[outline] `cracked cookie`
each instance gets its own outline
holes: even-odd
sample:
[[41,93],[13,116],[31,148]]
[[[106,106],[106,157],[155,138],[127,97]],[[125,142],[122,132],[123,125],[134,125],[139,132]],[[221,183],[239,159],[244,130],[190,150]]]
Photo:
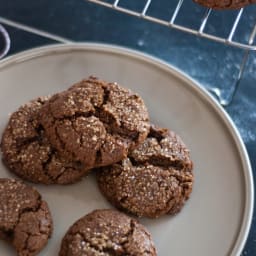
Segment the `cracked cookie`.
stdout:
[[46,245],[52,233],[53,226],[50,212],[46,202],[42,200],[41,196],[34,188],[23,183],[23,182],[11,179],[0,178],[0,239],[4,240],[12,244],[16,250],[19,256],[33,256],[38,254]]
[[95,210],[77,221],[71,226],[62,241],[61,250],[60,248],[59,256],[76,256],[80,255],[101,256],[116,256],[120,255],[133,256],[156,256],[156,251],[150,235],[146,229],[134,219],[129,217],[124,214],[114,210]]
[[80,163],[68,161],[68,160],[58,154],[51,145],[45,135],[44,137],[45,132],[43,128],[38,122],[38,116],[42,107],[48,98],[38,98],[22,106],[15,112],[11,116],[8,124],[2,136],[1,147],[3,155],[3,161],[10,170],[22,178],[35,183],[54,184],[64,184],[73,183],[81,178],[86,172],[86,171]]
[[241,8],[247,5],[251,4],[256,3],[256,0],[195,0],[193,1],[208,8],[219,9],[236,9]]
[[118,208],[139,216],[154,218],[158,217],[164,214],[174,214],[180,211],[184,203],[189,197],[192,190],[193,178],[192,168],[193,166],[188,150],[180,138],[172,131],[151,126],[149,135],[145,141],[129,154],[129,157],[118,163],[108,167],[100,168],[98,172],[98,184],[102,193],[112,204]]
[[149,131],[149,119],[147,110],[143,101],[139,96],[126,89],[121,87],[115,83],[109,83],[99,80],[93,76],[74,85],[68,90],[54,95],[42,108],[40,122],[44,129],[47,137],[53,146],[57,149],[58,153],[67,159],[81,163],[87,170],[96,167],[109,165],[119,161],[126,157],[129,150],[144,141]]

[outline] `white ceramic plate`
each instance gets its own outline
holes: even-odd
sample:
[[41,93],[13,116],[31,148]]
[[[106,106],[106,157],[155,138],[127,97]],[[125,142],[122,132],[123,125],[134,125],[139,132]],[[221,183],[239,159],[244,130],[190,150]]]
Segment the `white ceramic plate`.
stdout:
[[[253,188],[251,166],[244,145],[237,131],[232,122],[224,111],[212,97],[199,85],[181,72],[160,61],[137,52],[118,47],[95,44],[77,44],[51,46],[32,50],[19,54],[0,62],[0,134],[8,121],[8,114],[17,109],[23,103],[40,95],[47,95],[64,89],[73,83],[92,74],[109,81],[115,81],[139,93],[144,99],[148,108],[153,122],[161,126],[171,128],[181,136],[190,149],[194,165],[195,181],[194,188],[191,198],[180,213],[174,217],[167,216],[156,220],[144,219],[140,220],[151,232],[160,256],[176,255],[205,256],[239,255],[247,237],[252,216],[253,202]],[[62,237],[68,228],[75,220],[96,208],[110,208],[110,205],[99,192],[93,175],[76,184],[68,186],[49,186],[35,185],[48,202],[52,211],[55,229],[52,238],[47,246],[40,255],[52,256],[57,255]],[[6,256],[15,255],[14,250],[0,241],[0,256]],[[0,177],[13,177],[4,166],[0,164]]]

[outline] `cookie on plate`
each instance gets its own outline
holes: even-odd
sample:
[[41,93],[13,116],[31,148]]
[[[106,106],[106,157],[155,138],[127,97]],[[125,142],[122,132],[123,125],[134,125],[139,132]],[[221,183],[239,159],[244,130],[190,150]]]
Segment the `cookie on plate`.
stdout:
[[156,251],[150,235],[146,229],[134,219],[129,217],[124,214],[114,210],[95,210],[77,221],[71,226],[62,241],[61,250],[60,248],[59,256],[75,256],[80,255],[101,256],[122,255],[151,256],[156,256]]
[[47,137],[59,154],[73,162],[79,162],[88,169],[95,167],[108,165],[119,161],[126,157],[128,150],[133,147],[144,141],[149,131],[149,119],[147,110],[143,101],[138,95],[114,83],[108,83],[91,77],[74,85],[68,90],[54,95],[42,108],[40,122],[44,129]]
[[189,155],[189,151],[180,138],[172,131],[151,126],[150,133],[145,141],[129,154],[128,158],[114,165],[99,169],[98,174],[98,185],[103,195],[115,206],[120,209],[139,216],[154,218],[158,217],[164,214],[174,214],[180,211],[184,203],[189,197],[192,190],[193,178],[193,174],[192,169],[193,165]]
[[48,99],[46,98],[38,98],[22,106],[15,112],[11,116],[2,137],[1,146],[3,160],[6,166],[14,173],[22,178],[35,183],[53,184],[64,184],[73,183],[81,178],[86,172],[86,171],[80,163],[68,161],[66,158],[60,156],[51,145],[45,135],[45,132],[38,122],[38,116],[42,107]]
[[208,8],[219,9],[236,9],[241,8],[247,5],[251,4],[256,3],[256,0],[194,0],[195,2]]
[[41,196],[34,188],[23,183],[23,182],[11,179],[0,178],[0,239],[4,240],[12,244],[16,250],[19,256],[33,256],[38,254],[46,245],[52,233],[53,226],[52,219],[47,203],[42,200]]

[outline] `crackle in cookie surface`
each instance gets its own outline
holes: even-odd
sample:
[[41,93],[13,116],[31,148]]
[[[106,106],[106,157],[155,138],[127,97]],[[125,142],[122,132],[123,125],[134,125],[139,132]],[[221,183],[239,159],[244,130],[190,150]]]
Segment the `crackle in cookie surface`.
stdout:
[[4,240],[12,244],[16,250],[19,256],[33,256],[38,254],[45,246],[52,233],[53,226],[52,219],[47,203],[42,200],[41,196],[34,188],[23,183],[23,182],[11,179],[0,178],[0,239]]
[[103,195],[115,206],[120,209],[134,214],[138,216],[143,216],[153,218],[158,217],[164,214],[174,214],[180,211],[184,203],[189,197],[191,192],[194,179],[192,169],[193,165],[189,155],[189,151],[180,138],[172,131],[151,126],[150,132],[146,140],[130,153],[128,157],[119,163],[99,169],[98,174],[98,181],[99,187]]
[[53,96],[42,108],[40,122],[44,129],[47,137],[60,154],[71,161],[81,162],[87,169],[100,166],[105,166],[119,161],[126,157],[128,150],[142,142],[147,136],[149,129],[149,119],[147,110],[143,101],[138,95],[114,83],[109,83],[99,80],[93,76],[74,85],[68,90]]
[[10,170],[22,178],[35,183],[52,184],[64,184],[73,183],[81,178],[87,171],[80,163],[68,161],[66,158],[60,156],[57,152],[51,145],[45,135],[45,131],[38,121],[38,116],[42,107],[49,98],[37,98],[22,106],[15,112],[11,115],[2,137],[1,146],[3,161]]
[[77,221],[71,226],[63,239],[60,251],[59,256],[80,256],[84,255],[93,256],[120,256],[124,255],[129,256],[156,256],[156,251],[150,235],[146,229],[134,219],[129,217],[124,214],[114,210],[95,210]]

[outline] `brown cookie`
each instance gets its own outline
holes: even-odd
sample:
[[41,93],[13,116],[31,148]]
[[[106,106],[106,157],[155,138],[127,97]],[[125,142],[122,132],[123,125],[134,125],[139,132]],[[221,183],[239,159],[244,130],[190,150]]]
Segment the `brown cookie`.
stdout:
[[101,168],[98,173],[98,181],[99,187],[103,195],[114,205],[118,208],[134,214],[138,216],[142,216],[154,218],[166,214],[175,214],[180,210],[192,191],[193,177],[192,169],[193,165],[190,159],[188,150],[180,138],[174,133],[166,129],[157,128],[152,126],[149,135],[145,141],[129,154],[128,158],[117,164],[107,167]]
[[60,157],[50,144],[48,140],[44,135],[44,131],[38,122],[38,115],[47,98],[39,98],[22,106],[15,112],[11,116],[8,124],[3,134],[1,145],[4,163],[16,174],[26,180],[37,183],[52,184],[50,183],[63,184],[72,183],[80,179],[86,172],[86,171],[80,163],[67,161],[64,157]]
[[32,187],[27,185],[20,181],[9,179],[0,178],[0,239],[4,240],[12,244],[15,248],[19,256],[30,256],[37,255],[46,245],[52,233],[53,226],[50,212],[47,203],[43,201],[40,194]]
[[256,3],[256,0],[194,0],[195,2],[208,8],[219,9],[236,9],[241,8],[247,5],[251,4]]
[[89,79],[81,81],[73,86],[68,90],[53,96],[42,108],[40,121],[50,142],[57,150],[60,154],[71,161],[75,161],[80,162],[88,169],[99,166],[105,166],[119,161],[125,158],[129,149],[144,141],[149,131],[148,113],[142,99],[137,95],[126,89],[125,89],[114,83],[109,83],[90,77]]
[[96,210],[76,221],[70,228],[63,239],[59,256],[76,256],[80,255],[97,256],[116,256],[120,255],[131,256],[156,256],[156,251],[150,235],[146,229],[134,219],[129,217],[122,213],[112,210]]

